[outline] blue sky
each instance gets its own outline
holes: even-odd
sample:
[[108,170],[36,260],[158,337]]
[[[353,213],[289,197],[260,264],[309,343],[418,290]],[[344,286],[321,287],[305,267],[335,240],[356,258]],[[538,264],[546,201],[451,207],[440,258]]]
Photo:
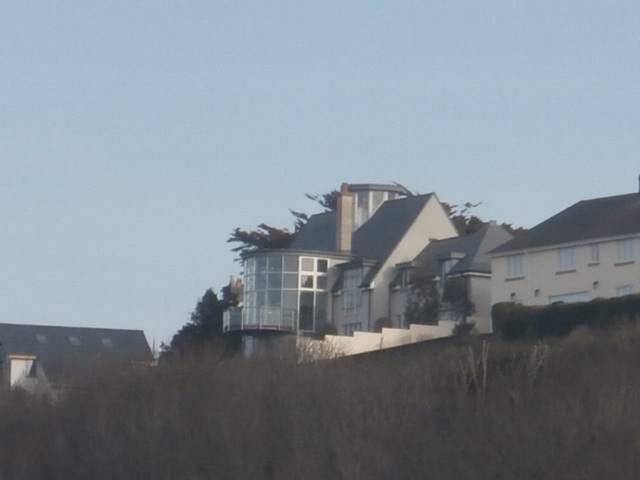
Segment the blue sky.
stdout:
[[435,191],[447,203],[482,202],[475,213],[482,217],[530,227],[578,200],[637,191],[640,165],[640,3],[629,1],[315,1],[164,1],[0,1],[0,322],[142,328],[151,342],[165,341],[188,320],[190,311],[207,288],[220,289],[239,268],[226,240],[234,227],[252,228],[262,222],[290,228],[290,210],[318,211],[303,194],[325,192],[345,182],[398,182],[420,193]]

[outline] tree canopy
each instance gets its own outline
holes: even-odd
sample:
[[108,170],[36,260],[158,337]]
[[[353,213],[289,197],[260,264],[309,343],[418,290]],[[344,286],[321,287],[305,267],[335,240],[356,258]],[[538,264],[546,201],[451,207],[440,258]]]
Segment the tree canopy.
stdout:
[[210,287],[198,301],[195,308],[190,315],[190,320],[173,336],[169,346],[164,346],[161,356],[166,361],[172,356],[182,357],[200,353],[207,348],[219,348],[222,354],[233,350],[237,347],[235,340],[223,334],[223,314],[225,310],[236,304],[236,298],[230,294],[223,295],[223,300],[219,299],[219,297]]
[[[226,242],[239,244],[231,250],[241,254],[264,249],[284,249],[289,247],[293,241],[297,232],[306,224],[310,217],[308,213],[289,210],[294,218],[293,230],[276,227],[263,223],[253,230],[246,230],[236,227]],[[467,202],[462,205],[450,204],[442,201],[443,206],[460,235],[467,235],[478,231],[486,222],[471,212],[482,203]],[[322,194],[305,194],[305,197],[322,207],[324,212],[336,211],[337,202],[340,192],[335,189]],[[500,225],[510,233],[515,235],[525,230],[521,227],[515,227],[507,222]],[[411,191],[402,186],[412,195]]]
[[[469,235],[479,230],[486,222],[477,216],[471,213],[473,209],[481,205],[482,202],[477,203],[467,202],[462,205],[450,204],[442,202],[443,207],[461,236]],[[502,223],[501,226],[512,235],[516,235],[525,231],[524,227],[515,227],[510,223]]]
[[[310,216],[306,213],[289,210],[294,217],[294,227],[293,231],[283,228],[274,227],[263,223],[259,225],[256,230],[246,230],[239,228],[235,228],[226,242],[240,244],[231,250],[241,254],[264,249],[284,249],[289,247],[295,237],[295,235],[307,222]],[[335,211],[339,194],[339,190],[333,190],[323,194],[305,194],[306,197],[318,204],[323,208],[325,212]]]

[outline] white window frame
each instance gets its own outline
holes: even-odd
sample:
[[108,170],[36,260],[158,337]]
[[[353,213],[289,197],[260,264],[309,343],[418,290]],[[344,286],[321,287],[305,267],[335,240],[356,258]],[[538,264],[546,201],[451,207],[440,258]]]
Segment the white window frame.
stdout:
[[617,242],[617,259],[618,263],[625,263],[634,261],[634,239],[625,239]]
[[590,245],[590,261],[592,264],[599,263],[600,261],[600,245],[598,244],[594,244]]
[[558,249],[558,271],[570,271],[575,269],[575,250],[572,246]]
[[515,254],[507,257],[507,278],[516,278],[524,276],[524,254]]
[[353,323],[345,324],[343,325],[343,329],[344,335],[352,336],[355,331],[362,331],[362,322],[355,322]]
[[21,382],[28,378],[35,378],[37,375],[37,364],[36,366],[37,357],[30,355],[9,355],[8,358],[10,362],[10,385],[12,386]]
[[628,295],[634,294],[634,290],[633,285],[628,284],[630,285],[624,285],[616,287],[616,296],[618,297],[622,297]]
[[355,269],[348,269],[343,272],[343,312],[346,314],[356,314],[358,309],[361,305],[362,301],[362,294],[360,287],[363,277],[363,272],[361,268]]
[[549,304],[560,303],[573,303],[590,301],[592,298],[588,291],[584,291],[582,292],[577,292],[566,294],[551,296],[549,298]]

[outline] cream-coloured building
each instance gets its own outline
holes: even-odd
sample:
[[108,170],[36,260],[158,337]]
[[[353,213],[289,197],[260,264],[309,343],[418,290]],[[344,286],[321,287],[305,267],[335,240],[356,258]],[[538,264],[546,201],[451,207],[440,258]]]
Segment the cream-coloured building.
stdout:
[[526,305],[542,305],[560,302],[573,302],[627,295],[640,292],[640,263],[637,258],[640,251],[640,193],[629,194],[581,201],[568,208],[490,252],[492,259],[492,272],[491,293],[492,303],[512,301]]

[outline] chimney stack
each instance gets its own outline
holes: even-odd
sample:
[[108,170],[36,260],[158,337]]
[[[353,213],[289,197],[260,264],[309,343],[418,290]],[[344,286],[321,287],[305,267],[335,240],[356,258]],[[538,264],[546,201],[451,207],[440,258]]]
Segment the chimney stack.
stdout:
[[341,190],[337,200],[337,217],[336,240],[336,249],[341,252],[351,252],[351,239],[353,227],[353,194],[349,192],[349,187],[348,183],[342,183]]

